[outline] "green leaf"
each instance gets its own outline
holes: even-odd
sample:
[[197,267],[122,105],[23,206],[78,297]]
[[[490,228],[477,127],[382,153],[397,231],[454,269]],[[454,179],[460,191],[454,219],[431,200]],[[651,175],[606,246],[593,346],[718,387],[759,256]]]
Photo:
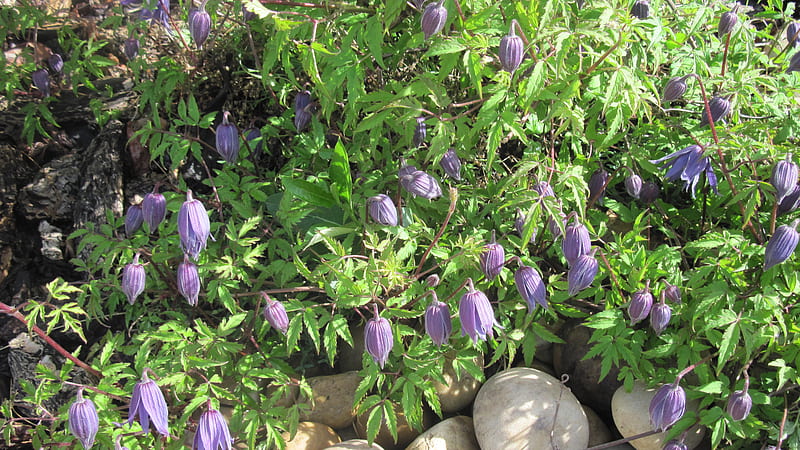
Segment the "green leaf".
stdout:
[[728,361],[734,352],[739,340],[739,322],[733,322],[724,332],[720,342],[718,360],[717,369],[717,373],[721,373],[724,366]]
[[379,432],[383,421],[383,408],[378,407],[374,407],[370,412],[368,417],[367,424],[367,439],[370,444],[372,444],[377,436],[378,432]]
[[348,154],[340,138],[335,145],[331,159],[330,172],[330,177],[334,188],[341,199],[349,204],[352,196],[352,182]]
[[330,207],[334,206],[335,202],[328,191],[315,184],[304,180],[294,179],[288,176],[284,176],[281,180],[286,190],[296,197],[313,205],[323,207]]

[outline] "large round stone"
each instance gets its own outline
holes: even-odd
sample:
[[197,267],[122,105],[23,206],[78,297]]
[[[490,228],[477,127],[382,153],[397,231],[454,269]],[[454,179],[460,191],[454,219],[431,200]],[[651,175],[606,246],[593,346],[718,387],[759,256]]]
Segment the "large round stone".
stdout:
[[307,403],[312,409],[300,414],[300,420],[325,424],[335,429],[341,428],[351,425],[355,416],[353,405],[355,397],[355,392],[361,380],[357,372],[347,372],[342,374],[314,377],[307,379],[312,391],[312,398],[298,398],[298,402]]
[[[402,449],[413,440],[420,435],[420,432],[413,428],[408,422],[404,413],[399,405],[393,404],[396,417],[396,424],[397,440],[394,439],[387,426],[385,417],[382,421],[377,436],[374,438],[376,443],[387,449]],[[372,409],[369,409],[362,414],[357,416],[354,424],[354,428],[358,437],[363,439],[367,437],[367,433],[366,424]],[[433,415],[429,410],[424,410],[422,421],[423,428],[429,428],[433,423]]]
[[405,450],[481,450],[475,436],[472,418],[465,416],[457,416],[445,420],[427,430],[415,439]]
[[[443,376],[445,383],[434,380],[432,384],[438,395],[442,412],[447,413],[454,413],[468,406],[474,399],[481,385],[481,383],[464,370],[457,376],[451,362],[453,361],[449,360],[444,364]],[[483,356],[475,357],[475,363],[479,366],[483,366]]]
[[320,450],[339,443],[341,440],[335,431],[326,425],[313,422],[300,422],[297,427],[297,431],[294,437],[290,440],[289,433],[286,432],[281,435],[286,442],[286,450]]
[[476,436],[482,450],[496,450],[518,448],[525,448],[571,450],[583,450],[587,447],[589,436],[589,424],[580,404],[572,393],[555,378],[539,370],[528,368],[514,368],[498,373],[489,379],[479,391],[473,406],[473,417]]
[[383,450],[383,448],[377,444],[374,443],[370,446],[366,440],[360,439],[354,439],[352,440],[345,441],[326,448],[325,450]]

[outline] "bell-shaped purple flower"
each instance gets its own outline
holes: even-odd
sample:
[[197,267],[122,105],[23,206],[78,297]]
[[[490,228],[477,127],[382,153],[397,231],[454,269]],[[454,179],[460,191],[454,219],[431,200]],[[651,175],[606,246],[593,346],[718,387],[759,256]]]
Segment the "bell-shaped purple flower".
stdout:
[[685,182],[685,189],[691,192],[693,199],[695,195],[695,190],[701,175],[705,173],[710,185],[716,193],[717,179],[709,158],[704,156],[702,147],[695,145],[691,145],[685,148],[657,160],[649,161],[654,164],[658,164],[668,160],[670,161],[661,166],[661,169],[667,169],[666,178],[672,181],[681,180]]
[[189,260],[188,255],[184,255],[184,261],[177,267],[177,288],[181,295],[187,300],[189,304],[193,306],[197,305],[201,284],[197,266]]
[[683,97],[688,88],[686,80],[688,76],[678,76],[670,78],[664,89],[663,96],[663,102],[669,102],[677,100]]
[[402,180],[404,176],[410,175],[418,170],[416,166],[407,164],[403,158],[401,158],[401,166],[399,170],[398,171],[398,177]]
[[686,444],[681,440],[677,440],[673,439],[673,440],[668,441],[663,448],[663,450],[688,450],[688,448]]
[[121,289],[125,294],[130,304],[134,304],[135,300],[145,289],[146,277],[145,270],[142,264],[139,263],[139,253],[136,253],[132,262],[128,264],[124,267],[121,285]]
[[140,228],[143,223],[143,215],[142,208],[141,204],[137,204],[130,206],[126,214],[125,221],[125,231],[127,236],[130,237]]
[[83,388],[79,388],[75,400],[70,407],[68,414],[68,423],[70,431],[81,443],[84,449],[89,449],[93,446],[96,435],[99,429],[99,418],[94,403],[89,399],[83,397]]
[[785,73],[789,74],[796,71],[800,71],[800,52],[795,52],[791,57],[789,63]]
[[421,17],[421,28],[424,34],[424,38],[428,39],[442,30],[446,22],[448,14],[447,10],[443,5],[444,0],[440,0],[435,3],[432,2],[427,5]]
[[631,296],[631,300],[628,307],[628,312],[631,319],[631,326],[647,318],[651,311],[654,301],[653,295],[651,293],[649,287],[649,282],[647,282],[645,289],[637,291]]
[[[248,128],[244,133],[245,139],[250,146],[252,153],[252,157],[258,158],[263,151],[264,147],[264,142],[260,129],[256,128]],[[254,147],[252,143],[257,141]]]
[[138,56],[140,45],[139,40],[131,37],[124,41],[123,46],[123,51],[128,60],[132,60]]
[[749,414],[752,407],[752,399],[746,389],[744,390],[737,390],[729,397],[726,410],[734,421],[740,421],[745,419]]
[[419,148],[424,142],[427,135],[427,127],[425,122],[426,118],[421,116],[416,118],[416,123],[412,139],[413,146]]
[[289,321],[287,313],[284,306],[281,302],[271,299],[266,293],[262,292],[261,295],[266,303],[263,312],[265,318],[271,326],[285,335],[287,333],[289,325]]
[[589,253],[579,256],[568,272],[567,278],[568,284],[568,292],[569,296],[573,296],[591,285],[598,271],[599,266],[597,261],[594,256],[596,248]]
[[211,18],[209,14],[205,9],[205,3],[204,1],[199,9],[194,9],[189,13],[188,20],[188,25],[190,34],[198,49],[202,49],[204,43],[210,34],[211,24]]
[[597,203],[602,205],[602,202],[609,176],[608,172],[607,172],[601,168],[595,171],[590,178],[588,183],[589,193],[589,201],[597,201]]
[[151,9],[143,8],[140,14],[141,20],[150,20],[152,24],[159,23],[168,31],[172,32],[172,30],[169,19],[169,15],[170,5],[169,0],[157,0],[155,8]]
[[[554,240],[561,236],[563,230],[566,226],[567,222],[566,215],[561,211],[558,212],[558,217],[551,217],[548,221],[548,229],[553,237]],[[558,225],[560,221],[560,226]]]
[[50,87],[49,74],[47,70],[42,68],[33,72],[31,76],[33,84],[41,93],[43,98],[50,97]]
[[439,197],[443,194],[441,188],[437,180],[432,176],[425,172],[420,170],[417,170],[406,175],[400,176],[400,184],[411,194],[431,200]]
[[796,219],[791,225],[782,225],[777,228],[774,235],[770,239],[766,246],[765,254],[764,271],[787,260],[795,250],[800,239],[800,234],[796,229],[800,219]]
[[722,14],[719,21],[718,28],[718,35],[720,38],[725,35],[731,32],[738,21],[738,17],[736,13],[734,7],[734,10],[728,11]]
[[793,21],[787,26],[786,31],[786,37],[788,42],[796,49],[800,44],[800,22]]
[[791,153],[789,153],[784,160],[778,162],[774,167],[771,176],[770,181],[772,185],[776,190],[776,194],[777,202],[780,203],[788,195],[793,191],[798,182],[798,165],[793,162]]
[[639,19],[645,19],[649,17],[650,7],[648,0],[636,0],[633,5],[631,9],[631,15]]
[[479,257],[481,270],[488,280],[492,280],[500,274],[504,266],[505,260],[505,252],[503,246],[495,241],[495,233],[493,230],[491,242],[485,245],[482,252]]
[[426,308],[425,316],[425,329],[427,334],[437,346],[441,346],[447,342],[452,333],[452,324],[449,306],[445,303],[438,300],[433,293],[434,298],[430,305]]
[[627,192],[632,198],[639,199],[643,184],[643,181],[639,175],[635,174],[632,174],[626,178],[625,177],[624,184]]
[[782,215],[793,211],[800,207],[800,185],[795,185],[791,191],[785,196],[781,202],[779,202],[777,211],[778,215]]
[[499,59],[503,70],[513,74],[514,71],[518,68],[522,61],[524,56],[524,44],[521,38],[516,35],[515,28],[517,22],[516,20],[512,20],[510,27],[509,33],[501,39],[498,52]]
[[535,184],[532,188],[533,191],[538,193],[540,197],[555,197],[555,194],[550,184],[546,181],[540,181]]
[[662,300],[662,301],[653,306],[650,313],[650,323],[656,335],[660,335],[668,327],[672,313],[671,307]]
[[[520,208],[517,208],[516,211],[515,223],[514,224],[516,232],[518,233],[520,237],[523,237],[527,221],[526,215],[524,213]],[[536,237],[536,229],[534,228],[530,238],[530,242],[534,242]]]
[[182,250],[197,261],[199,254],[207,245],[207,240],[210,235],[210,222],[206,210],[203,205],[199,200],[193,199],[191,190],[187,190],[187,199],[180,208],[178,215],[178,232],[180,237]]
[[239,135],[238,129],[235,124],[229,122],[230,114],[228,111],[224,111],[222,123],[216,128],[216,149],[226,162],[233,163],[237,161],[240,148]]
[[377,305],[374,308],[374,316],[367,321],[364,332],[365,346],[366,351],[379,366],[383,369],[394,344],[393,335],[390,322],[386,318],[382,318],[378,316]]
[[425,279],[425,283],[429,288],[433,288],[439,285],[440,281],[440,279],[439,275],[435,274],[431,274]]
[[295,112],[294,124],[297,132],[301,132],[310,124],[312,116],[312,99],[310,91],[306,90],[298,93],[295,98],[294,112]]
[[[652,204],[654,202],[659,198],[660,193],[660,189],[658,185],[651,181],[649,181],[644,183],[640,192],[639,196],[639,200],[646,205]],[[713,180],[716,180],[715,176]]]
[[461,179],[460,173],[462,164],[454,148],[450,148],[443,156],[440,161],[440,165],[446,174],[451,178],[459,182]]
[[675,285],[670,284],[670,283],[665,281],[664,293],[664,297],[668,300],[674,303],[679,304],[682,302],[680,289]]
[[218,410],[214,409],[208,404],[207,409],[200,417],[193,441],[192,450],[231,450],[233,441],[228,426],[227,422],[224,417]]
[[61,73],[63,69],[64,63],[62,56],[57,53],[53,53],[48,59],[48,63],[53,73],[57,74]]
[[468,336],[472,339],[473,343],[477,343],[478,339],[485,340],[489,337],[493,337],[493,326],[497,324],[491,304],[487,296],[482,292],[477,290],[473,287],[472,280],[468,278],[467,282],[468,288],[468,292],[461,297],[459,305],[459,316],[461,323],[461,336]]
[[[715,124],[730,114],[732,105],[728,98],[720,96],[714,96],[709,102],[709,109],[711,113],[712,119]],[[705,109],[703,107],[700,122],[700,126],[708,125],[708,115]]]
[[391,198],[384,194],[379,194],[368,199],[368,211],[372,220],[379,224],[387,226],[398,226],[398,218],[396,206]]
[[521,265],[514,275],[516,288],[527,304],[529,313],[532,313],[539,305],[547,310],[548,306],[546,296],[546,289],[540,274],[534,267]]
[[686,393],[676,380],[676,383],[664,385],[657,391],[650,404],[649,410],[650,422],[655,431],[665,431],[683,417],[686,407]]
[[168,410],[166,402],[162,392],[156,383],[148,377],[147,372],[150,369],[145,369],[142,374],[142,378],[134,387],[129,408],[128,421],[128,425],[132,424],[134,420],[138,420],[145,434],[149,433],[151,423],[155,427],[156,431],[163,436],[169,436],[168,423]]
[[164,219],[166,214],[166,200],[164,196],[158,192],[158,186],[157,184],[153,191],[145,196],[142,202],[142,207],[143,221],[148,224],[150,232],[155,231]]
[[570,266],[572,266],[580,256],[588,254],[591,246],[591,240],[587,227],[579,222],[576,216],[572,223],[567,226],[565,230],[565,234],[562,243],[562,248],[564,255]]

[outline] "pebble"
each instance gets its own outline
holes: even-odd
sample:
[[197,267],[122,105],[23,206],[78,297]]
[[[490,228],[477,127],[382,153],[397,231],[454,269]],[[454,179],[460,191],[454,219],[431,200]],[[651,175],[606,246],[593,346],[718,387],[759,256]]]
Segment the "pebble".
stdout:
[[405,450],[481,450],[475,435],[472,418],[465,416],[457,416],[445,420],[439,423],[427,430],[415,439]]
[[361,379],[357,372],[353,371],[335,375],[312,377],[307,380],[312,392],[312,399],[301,397],[297,402],[306,404],[312,408],[300,414],[300,420],[305,421],[321,423],[335,429],[343,428],[352,424],[355,416],[353,405],[355,398],[355,392]]

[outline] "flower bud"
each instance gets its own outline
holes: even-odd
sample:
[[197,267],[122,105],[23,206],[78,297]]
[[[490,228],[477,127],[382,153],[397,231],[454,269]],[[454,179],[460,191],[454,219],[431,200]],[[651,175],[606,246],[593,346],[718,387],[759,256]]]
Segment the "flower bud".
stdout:
[[643,183],[643,182],[640,176],[636,174],[632,174],[624,180],[624,182],[627,193],[635,199],[639,199]]
[[426,285],[430,288],[433,288],[439,285],[440,281],[440,279],[439,275],[435,274],[431,274],[431,275],[427,277],[425,281]]
[[418,170],[416,166],[406,164],[404,160],[403,160],[400,168],[398,171],[398,176],[402,182],[404,176],[410,175]]
[[283,304],[282,303],[272,299],[264,292],[260,293],[266,303],[263,312],[265,318],[271,326],[285,335],[288,331],[289,321],[287,313]]
[[677,76],[671,78],[667,83],[664,89],[663,96],[663,102],[669,102],[674,101],[680,99],[686,92],[688,87],[686,82],[687,76],[679,77],[681,76]]
[[297,132],[301,132],[310,124],[312,116],[311,106],[312,108],[312,100],[310,91],[305,90],[297,94],[295,98],[295,113],[294,124]]
[[631,300],[628,307],[628,312],[631,319],[631,326],[647,318],[650,313],[654,300],[649,288],[649,283],[647,283],[645,289],[637,291],[631,296]]
[[[516,232],[518,233],[520,237],[523,237],[527,220],[525,215],[521,209],[517,208],[516,210],[515,227]],[[529,242],[534,242],[536,237],[536,229],[534,229],[531,235]]]
[[787,26],[786,33],[786,37],[788,42],[795,48],[800,46],[800,22],[792,22]]
[[233,441],[225,417],[218,410],[211,408],[209,403],[206,411],[202,413],[198,422],[198,427],[195,433],[192,450],[231,450]]
[[133,60],[138,54],[140,46],[139,41],[132,37],[125,40],[123,46],[123,51],[128,60]]
[[646,205],[651,204],[657,200],[660,194],[660,190],[657,184],[653,182],[645,182],[643,185],[639,195],[639,200]]
[[68,423],[70,431],[81,443],[84,449],[88,449],[92,447],[97,433],[99,429],[99,420],[95,405],[91,400],[83,397],[83,388],[79,388],[75,400],[69,408],[68,417]]
[[567,276],[568,286],[568,292],[569,296],[573,296],[591,285],[598,271],[598,263],[594,256],[596,249],[589,253],[578,257],[574,264],[570,269]]
[[567,226],[565,230],[565,234],[562,243],[562,249],[565,257],[570,265],[574,264],[578,257],[589,253],[591,242],[588,230],[585,225],[578,222],[577,217],[575,217],[572,223]]
[[180,294],[187,300],[189,304],[193,306],[197,305],[201,284],[197,267],[195,264],[190,261],[188,255],[184,255],[184,261],[178,266],[177,273],[177,287]]
[[446,174],[451,178],[457,181],[461,180],[460,172],[461,168],[461,162],[457,154],[453,148],[450,148],[443,156],[440,161],[440,165]]
[[686,406],[686,394],[682,387],[677,383],[664,385],[659,389],[651,401],[649,408],[650,422],[653,427],[654,431],[664,431],[676,423],[684,415]]
[[32,73],[32,80],[33,84],[41,93],[43,98],[50,97],[50,88],[49,75],[46,69],[42,68],[37,70]]
[[452,324],[449,307],[446,303],[441,302],[435,298],[427,308],[425,314],[425,328],[427,335],[431,338],[435,345],[440,346],[447,342],[452,332]]
[[245,4],[243,4],[241,10],[242,10],[243,20],[246,22],[248,22],[256,18],[257,18],[257,14],[251,11],[247,8]]
[[500,274],[504,266],[505,260],[505,254],[503,246],[497,243],[495,239],[495,233],[493,230],[491,242],[485,245],[480,256],[480,262],[481,270],[488,280],[492,280]]
[[765,253],[764,271],[787,260],[794,251],[800,239],[800,234],[795,230],[800,219],[796,219],[791,225],[782,225],[778,227],[774,234],[770,239],[766,246]]
[[188,25],[190,34],[198,49],[202,49],[202,46],[210,34],[211,20],[209,13],[204,8],[205,3],[204,1],[200,9],[192,9],[189,14],[188,19]]
[[798,182],[798,166],[793,162],[791,153],[789,153],[784,160],[778,162],[774,167],[771,176],[770,182],[776,190],[776,194],[777,202],[779,203],[789,194],[793,191]]
[[[562,229],[566,227],[566,223],[567,221],[566,216],[563,212],[559,211],[558,218],[551,217],[548,221],[548,229],[555,240],[562,235]],[[561,225],[559,227],[559,220]]]
[[649,0],[636,0],[632,7],[631,11],[631,15],[639,19],[645,19],[649,17]]
[[134,304],[135,300],[145,289],[146,276],[144,267],[139,262],[139,253],[136,253],[131,263],[127,264],[123,270],[121,288],[127,297],[130,304]]
[[[260,129],[256,128],[248,128],[244,133],[246,140],[250,146],[254,156],[258,158],[261,153],[263,153],[264,143]],[[254,148],[252,142],[257,141],[257,143]]]
[[468,336],[472,339],[473,343],[477,343],[478,339],[485,340],[489,337],[493,337],[493,327],[496,323],[491,304],[485,294],[478,290],[474,289],[471,279],[468,279],[468,292],[461,297],[459,305],[459,317],[461,322],[462,336]]
[[401,185],[410,193],[416,196],[422,197],[430,200],[441,196],[442,194],[441,188],[436,179],[422,170],[417,170],[409,174],[402,176],[400,180]]
[[682,441],[676,440],[674,439],[667,442],[664,447],[663,450],[688,450],[688,448],[686,444]]
[[141,204],[137,204],[129,207],[125,219],[125,230],[127,237],[131,237],[141,226],[143,222],[143,215],[142,208]]
[[727,405],[727,411],[734,421],[740,421],[745,419],[749,414],[752,407],[752,399],[746,390],[736,390],[729,398]]
[[447,19],[448,11],[443,5],[443,0],[439,0],[438,2],[428,4],[423,13],[421,19],[421,28],[424,34],[424,38],[428,39],[432,36],[440,32],[443,28]]
[[789,64],[786,71],[787,74],[797,71],[800,71],[800,52],[796,52],[791,56]]
[[671,307],[662,301],[653,306],[650,313],[650,323],[656,335],[660,335],[667,327],[670,321],[672,313]]
[[390,197],[384,194],[379,194],[368,199],[368,211],[372,220],[379,224],[389,226],[397,226],[398,222],[397,210],[395,205]]
[[155,427],[156,431],[163,436],[169,436],[168,423],[169,411],[164,396],[157,384],[147,376],[147,369],[144,370],[141,380],[134,387],[129,408],[128,421],[128,425],[132,424],[137,417],[145,434],[149,433],[151,424]]
[[725,35],[731,32],[738,21],[738,17],[735,10],[728,11],[722,14],[719,21],[718,28],[718,35],[720,38]]
[[538,193],[540,197],[555,197],[554,191],[550,185],[547,181],[541,181],[533,185],[532,190]]
[[517,22],[516,20],[512,20],[510,27],[509,33],[501,39],[498,54],[502,69],[512,74],[518,68],[522,61],[524,56],[524,44],[521,38],[515,34],[515,26]]
[[53,73],[61,73],[63,69],[64,63],[62,56],[57,53],[53,53],[48,59],[48,63]]
[[[709,101],[709,107],[712,118],[715,124],[726,117],[731,111],[731,103],[726,97],[716,96]],[[704,107],[703,109],[700,124],[701,126],[708,125],[708,115]]]
[[665,281],[664,295],[666,299],[672,302],[677,304],[681,304],[681,292],[679,288],[675,285],[673,285]]
[[414,131],[412,140],[413,146],[418,148],[424,143],[427,133],[427,127],[425,121],[425,117],[416,117],[416,125]]
[[210,222],[206,210],[203,205],[199,200],[193,199],[191,190],[187,190],[187,199],[182,205],[178,214],[178,232],[180,237],[182,249],[195,260],[197,260],[200,252],[207,247],[207,240],[210,235]]
[[597,201],[597,203],[602,205],[602,201],[608,180],[609,174],[601,168],[595,171],[590,178],[588,183],[589,193],[589,201]]
[[233,124],[229,122],[230,114],[228,111],[224,111],[222,123],[216,128],[216,149],[226,162],[231,163],[235,163],[238,158],[238,154],[240,149],[239,136],[238,128]]
[[783,199],[778,205],[778,209],[777,211],[778,215],[782,215],[786,213],[791,212],[797,209],[800,205],[800,185],[795,185],[792,189]]
[[365,346],[366,351],[379,366],[383,369],[394,344],[392,331],[390,322],[385,318],[378,317],[377,307],[375,307],[374,316],[367,321],[364,332]]
[[166,200],[164,196],[158,192],[158,186],[156,186],[153,191],[145,196],[142,203],[142,212],[144,222],[148,224],[150,233],[156,230],[165,217],[166,211]]
[[521,297],[527,302],[529,314],[533,312],[537,306],[541,306],[546,309],[548,308],[545,286],[539,273],[535,268],[525,265],[521,265],[514,275],[516,287]]

